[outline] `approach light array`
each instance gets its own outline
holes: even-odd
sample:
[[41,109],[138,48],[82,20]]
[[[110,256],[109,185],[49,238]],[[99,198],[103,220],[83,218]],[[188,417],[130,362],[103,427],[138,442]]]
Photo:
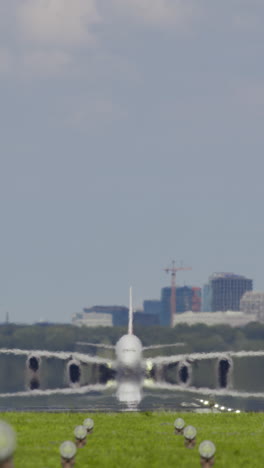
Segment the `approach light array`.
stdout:
[[60,450],[61,457],[67,460],[71,460],[76,455],[77,449],[75,444],[71,441],[66,441],[62,443],[59,450]]
[[183,430],[185,426],[185,421],[181,418],[177,418],[174,423],[175,431],[176,434],[183,434]]
[[86,418],[83,423],[83,425],[86,429],[88,434],[92,432],[94,427],[94,423],[93,419],[89,418]]

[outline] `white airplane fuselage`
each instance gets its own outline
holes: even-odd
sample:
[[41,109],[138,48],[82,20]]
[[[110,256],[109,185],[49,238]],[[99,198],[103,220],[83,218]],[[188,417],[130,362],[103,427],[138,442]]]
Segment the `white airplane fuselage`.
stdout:
[[132,334],[128,334],[122,336],[117,343],[115,348],[116,356],[116,368],[118,373],[126,372],[130,372],[134,374],[142,373],[143,369],[142,354],[142,346],[141,342],[138,337]]

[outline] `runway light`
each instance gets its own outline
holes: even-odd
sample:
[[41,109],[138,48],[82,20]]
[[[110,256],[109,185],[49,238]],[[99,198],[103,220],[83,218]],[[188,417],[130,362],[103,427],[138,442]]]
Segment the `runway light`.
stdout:
[[183,432],[183,433],[185,440],[185,446],[188,448],[192,448],[195,446],[196,442],[196,438],[197,432],[194,426],[188,425],[190,426],[186,426]]
[[201,466],[204,468],[208,468],[214,465],[214,457],[216,450],[215,446],[211,441],[207,440],[204,440],[199,446],[199,450]]
[[230,408],[229,407],[227,411],[230,412],[233,410]]
[[226,409],[223,405],[222,407],[221,405],[220,410],[224,411]]
[[219,404],[215,404],[214,406],[215,408],[219,408]]
[[[12,463],[13,455],[15,451],[16,447],[16,435],[13,429],[10,425],[3,421],[0,421],[0,462],[8,462],[6,461],[10,460],[10,466],[13,467]],[[5,467],[5,463],[4,464]]]
[[86,445],[87,436],[87,432],[86,428],[82,425],[78,425],[80,426],[76,426],[74,430],[74,434],[76,439],[76,446],[79,448],[81,448]]
[[177,418],[174,423],[175,430],[175,434],[181,435],[183,434],[183,430],[185,426],[185,421],[181,418]]
[[240,414],[242,412],[240,410],[236,410],[235,412],[236,414]]
[[205,406],[209,405],[209,401],[205,400],[203,403],[205,404],[203,405],[207,405]]
[[87,434],[91,434],[93,431],[94,426],[94,422],[93,419],[89,418],[86,418],[83,423],[83,426],[86,428]]
[[75,459],[76,451],[77,451],[76,446],[73,442],[69,441],[66,441],[61,444],[60,449],[61,460],[61,464],[63,468],[69,468],[73,467],[75,463]]

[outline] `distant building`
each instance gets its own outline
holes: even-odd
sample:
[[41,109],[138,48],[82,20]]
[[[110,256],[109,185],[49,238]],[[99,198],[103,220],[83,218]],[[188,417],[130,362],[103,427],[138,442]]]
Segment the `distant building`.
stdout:
[[135,311],[133,317],[133,324],[136,326],[142,326],[146,327],[151,326],[157,326],[160,324],[160,320],[159,315],[155,314],[146,313],[142,311]]
[[[181,314],[186,311],[190,310],[198,313],[201,309],[201,289],[196,287],[183,286],[185,287],[176,287],[176,315]],[[171,291],[171,287],[164,287],[161,292],[161,305],[160,324],[163,326],[170,326],[170,305]]]
[[244,293],[252,290],[253,286],[253,281],[243,276],[238,275],[231,273],[214,273],[209,279],[209,291],[208,293],[211,298],[211,311],[215,312],[218,311],[224,311],[231,310],[238,311],[240,308],[240,300]]
[[170,305],[171,289],[170,287],[166,287],[161,289],[161,306],[160,321],[160,325],[163,326],[170,326],[171,315],[170,310]]
[[232,327],[241,327],[246,325],[251,322],[257,321],[258,319],[256,314],[246,314],[240,311],[213,312],[199,312],[197,313],[189,311],[181,314],[176,314],[174,318],[174,326],[181,324],[186,324],[190,326],[197,324],[204,324],[208,326],[221,325],[228,325]]
[[143,303],[143,309],[145,314],[148,314],[160,316],[161,310],[161,301],[159,300],[145,300]]
[[202,297],[202,311],[205,312],[210,312],[212,309],[212,289],[210,284],[206,284],[203,286]]
[[82,313],[78,314],[78,313],[73,316],[72,323],[77,326],[98,327],[102,326],[105,327],[112,327],[113,325],[112,315],[107,313],[103,313],[91,312],[92,313],[84,314]]
[[254,314],[258,317],[259,321],[264,319],[264,292],[252,291],[247,291],[242,297],[240,301],[240,310],[245,313],[248,314]]
[[[117,326],[127,327],[128,323],[128,308],[121,306],[95,306],[90,308],[84,308],[82,312],[74,314],[72,319],[72,323],[77,326],[97,327],[102,326],[106,327]],[[133,316],[133,324],[136,326],[155,326],[159,325],[160,318],[159,313],[146,313],[142,310],[135,310]],[[158,301],[152,301],[155,302],[160,302]]]
[[192,287],[192,305],[191,310],[194,312],[199,312],[201,311],[202,297],[202,293],[201,288],[197,287]]
[[75,314],[72,320],[73,324],[77,325],[96,326],[128,326],[128,308],[123,306],[94,306],[90,308],[84,308],[83,312]]
[[109,314],[112,316],[112,320],[113,326],[127,326],[128,324],[128,308],[124,306],[118,306],[114,305],[116,306],[94,306],[90,308],[84,308],[83,310],[84,314],[96,313],[99,314]]

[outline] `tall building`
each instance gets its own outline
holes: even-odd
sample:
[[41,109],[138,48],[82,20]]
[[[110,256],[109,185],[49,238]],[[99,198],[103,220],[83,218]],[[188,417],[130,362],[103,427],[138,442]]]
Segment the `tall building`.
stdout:
[[211,312],[212,310],[212,289],[210,283],[203,285],[202,300],[202,311],[205,312]]
[[166,287],[161,289],[161,304],[160,321],[160,325],[163,326],[169,326],[170,324],[171,319],[170,304],[171,288],[170,287]]
[[244,293],[253,289],[253,281],[243,276],[230,273],[214,273],[209,279],[209,285],[211,290],[209,294],[211,298],[211,311],[225,311],[229,310],[240,311],[240,300]]
[[201,311],[202,299],[202,292],[201,288],[197,287],[192,287],[192,306],[191,310],[194,312],[199,312]]
[[[183,286],[185,287],[176,287],[176,314],[180,314],[186,311],[190,311],[199,312],[201,309],[201,289],[196,287]],[[161,305],[160,324],[163,326],[170,326],[170,307],[171,287],[164,287],[161,292]]]

